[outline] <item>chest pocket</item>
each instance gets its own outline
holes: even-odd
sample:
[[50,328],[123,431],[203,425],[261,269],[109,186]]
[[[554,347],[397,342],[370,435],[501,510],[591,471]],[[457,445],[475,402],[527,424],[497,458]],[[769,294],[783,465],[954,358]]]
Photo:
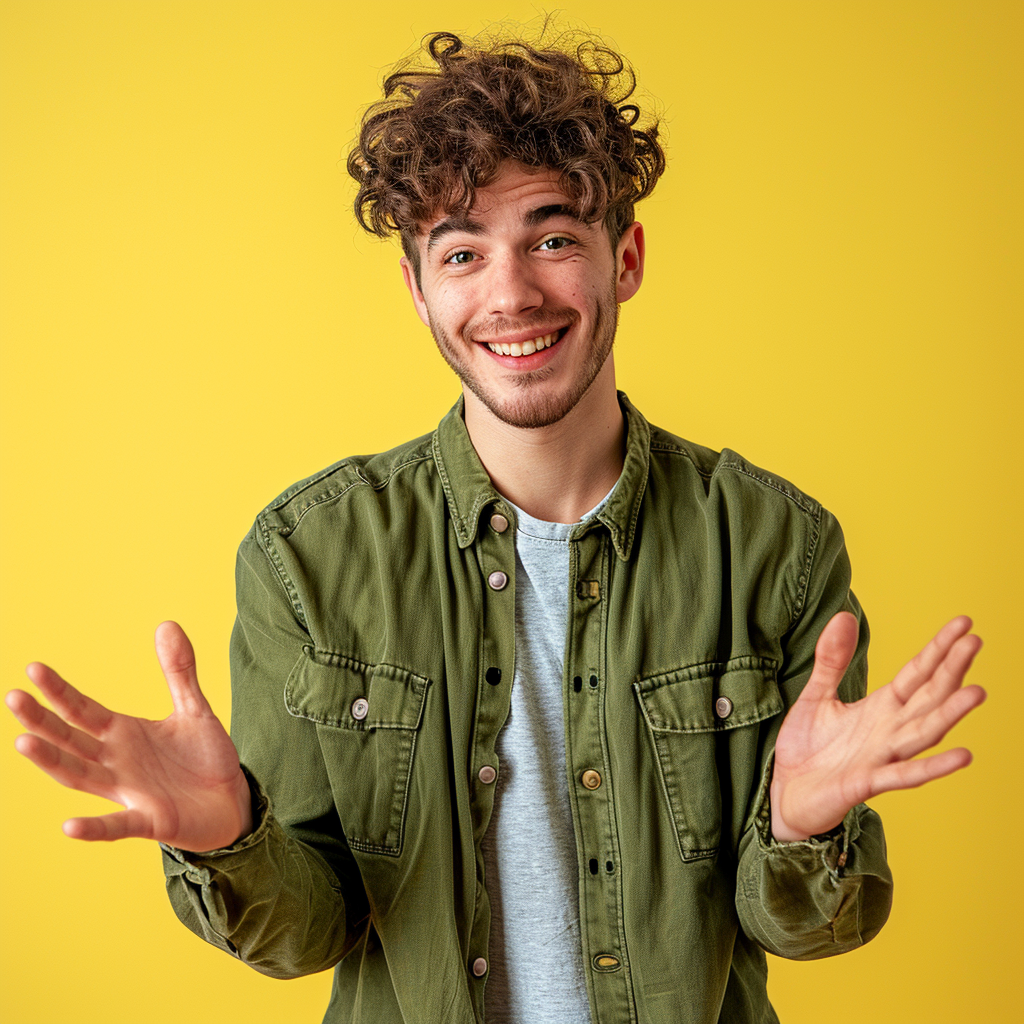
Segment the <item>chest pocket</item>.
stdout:
[[758,778],[760,737],[755,725],[780,713],[784,707],[775,679],[776,663],[768,658],[744,657],[721,663],[706,663],[639,680],[634,687],[655,753],[664,797],[673,825],[683,861],[714,856],[719,846],[723,817],[723,802],[746,801]]
[[285,687],[285,702],[289,714],[314,721],[339,815],[349,845],[358,851],[398,855],[401,851],[417,735],[420,728],[429,679],[387,664],[367,664],[345,656],[306,649],[291,673]]

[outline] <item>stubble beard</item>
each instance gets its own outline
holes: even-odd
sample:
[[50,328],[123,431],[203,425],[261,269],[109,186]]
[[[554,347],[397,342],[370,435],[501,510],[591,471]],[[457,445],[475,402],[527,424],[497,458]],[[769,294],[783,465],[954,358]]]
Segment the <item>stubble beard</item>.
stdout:
[[[467,338],[461,349],[427,311],[431,331],[441,354],[462,382],[497,419],[515,428],[536,429],[559,422],[581,401],[600,372],[612,349],[617,328],[618,305],[613,282],[609,294],[595,303],[593,335],[587,355],[575,378],[562,393],[539,393],[544,382],[558,372],[550,364],[533,371],[510,371],[507,379],[519,393],[518,397],[504,398],[489,389],[472,372],[465,357],[468,346],[479,344]],[[574,308],[546,310],[544,314],[545,324],[554,319],[571,321],[570,327],[579,322],[579,313]],[[533,326],[529,321],[509,321],[486,333],[499,334],[529,329]],[[578,337],[572,343],[579,344],[583,341]]]

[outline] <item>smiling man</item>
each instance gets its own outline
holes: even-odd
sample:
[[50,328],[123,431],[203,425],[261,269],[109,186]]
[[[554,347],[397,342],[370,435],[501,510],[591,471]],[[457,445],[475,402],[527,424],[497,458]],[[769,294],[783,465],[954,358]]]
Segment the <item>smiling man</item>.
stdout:
[[644,277],[644,233],[633,212],[665,168],[655,125],[641,128],[631,73],[618,55],[594,40],[567,50],[484,40],[468,44],[444,32],[428,39],[426,66],[405,66],[386,80],[384,101],[370,108],[348,167],[359,182],[356,211],[365,228],[403,238],[402,272],[416,310],[463,385],[463,396],[433,433],[381,455],[347,459],[289,489],[262,511],[238,552],[238,619],[232,640],[233,713],[230,739],[200,694],[190,644],[174,623],[159,627],[156,643],[176,712],[157,724],[109,712],[40,664],[28,670],[60,717],[18,690],[7,701],[29,731],[18,748],[58,781],[118,800],[124,811],[65,823],[68,835],[89,840],[144,836],[161,841],[170,898],[181,920],[207,940],[269,975],[285,978],[335,967],[328,1021],[702,1024],[776,1021],[766,990],[766,951],[793,958],[824,957],[863,945],[884,925],[892,893],[880,820],[863,802],[881,791],[919,785],[967,765],[965,749],[914,760],[985,698],[980,688],[961,684],[980,643],[965,616],[953,620],[888,684],[866,697],[867,624],[850,588],[850,568],[838,522],[811,497],[730,451],[714,452],[650,425],[616,388],[612,350],[619,303],[634,297]]

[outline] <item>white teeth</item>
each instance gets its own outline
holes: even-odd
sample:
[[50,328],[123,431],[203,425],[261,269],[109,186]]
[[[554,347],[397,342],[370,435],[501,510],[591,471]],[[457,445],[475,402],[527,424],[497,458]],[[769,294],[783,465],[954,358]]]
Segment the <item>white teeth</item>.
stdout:
[[558,339],[558,330],[546,335],[521,343],[506,344],[502,343],[488,343],[488,348],[498,354],[509,355],[517,357],[531,354],[549,347]]

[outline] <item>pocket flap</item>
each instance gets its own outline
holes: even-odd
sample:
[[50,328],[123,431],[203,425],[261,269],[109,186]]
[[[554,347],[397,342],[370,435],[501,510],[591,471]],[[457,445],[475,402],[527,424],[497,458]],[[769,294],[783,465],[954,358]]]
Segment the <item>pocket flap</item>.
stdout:
[[741,657],[722,663],[703,663],[640,680],[634,686],[646,720],[651,729],[658,732],[699,733],[730,729],[758,722],[781,712],[784,706],[775,680],[777,664],[774,660],[755,657]]
[[289,713],[328,726],[359,731],[374,729],[401,729],[414,730],[419,727],[429,679],[398,667],[385,664],[367,664],[347,656],[305,648],[304,654],[292,669],[285,687],[285,704]]

